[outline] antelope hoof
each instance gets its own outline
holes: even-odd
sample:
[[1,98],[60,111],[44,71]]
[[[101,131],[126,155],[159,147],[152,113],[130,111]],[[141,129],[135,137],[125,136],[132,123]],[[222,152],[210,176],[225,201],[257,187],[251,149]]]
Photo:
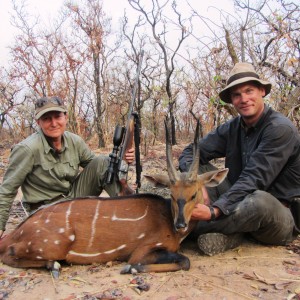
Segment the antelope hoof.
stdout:
[[132,265],[128,264],[129,265],[125,265],[121,270],[120,274],[132,274]]
[[56,261],[55,261],[50,264],[52,265],[49,265],[49,268],[53,277],[53,278],[58,279],[60,274],[61,265]]
[[144,272],[144,266],[142,264],[138,264],[132,265],[129,264],[124,266],[120,273],[123,274],[131,274],[135,275],[135,274]]

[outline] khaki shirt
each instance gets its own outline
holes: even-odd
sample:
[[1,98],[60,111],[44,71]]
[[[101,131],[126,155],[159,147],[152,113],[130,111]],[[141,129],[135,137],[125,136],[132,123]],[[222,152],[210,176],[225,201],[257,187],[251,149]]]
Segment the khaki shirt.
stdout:
[[9,216],[9,211],[20,186],[23,194],[23,200],[29,203],[36,203],[42,201],[51,199],[62,194],[68,195],[72,185],[80,171],[80,167],[84,167],[96,156],[88,147],[82,138],[72,133],[66,131],[63,136],[63,147],[60,154],[56,154],[53,148],[51,148],[41,130],[40,130],[16,145],[13,149],[9,159],[9,164],[0,187],[0,230],[4,230]]

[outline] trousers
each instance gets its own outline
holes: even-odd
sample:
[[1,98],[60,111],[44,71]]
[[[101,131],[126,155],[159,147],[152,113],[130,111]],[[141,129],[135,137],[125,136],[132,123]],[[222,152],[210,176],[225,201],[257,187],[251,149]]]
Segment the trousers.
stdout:
[[[291,242],[295,237],[295,223],[290,209],[283,204],[276,198],[269,193],[261,190],[257,190],[246,196],[243,200],[238,203],[234,211],[229,215],[223,215],[213,221],[199,221],[191,236],[195,238],[202,234],[212,232],[217,232],[225,234],[242,233],[248,233],[256,240],[264,244],[281,245],[285,245]],[[231,186],[228,180],[227,179],[217,187],[207,189],[211,202],[211,204],[218,199],[219,196],[227,191]],[[215,169],[215,167],[209,164],[200,167],[200,173],[206,172]]]
[[99,196],[104,189],[110,197],[117,195],[121,188],[119,183],[114,179],[111,184],[105,184],[107,170],[109,165],[109,156],[100,155],[96,157],[87,165],[76,179],[72,186],[72,187],[68,195],[68,197],[72,198],[76,197],[93,196]]

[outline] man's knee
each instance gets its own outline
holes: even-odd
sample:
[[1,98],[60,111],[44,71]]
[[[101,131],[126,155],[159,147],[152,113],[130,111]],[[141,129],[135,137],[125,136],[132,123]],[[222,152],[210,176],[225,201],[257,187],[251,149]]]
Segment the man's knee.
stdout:
[[250,203],[252,208],[258,213],[256,214],[268,214],[279,208],[281,208],[282,205],[278,199],[277,199],[269,193],[264,191],[258,190],[256,190],[256,191],[249,195],[245,197],[245,198],[241,203],[245,204],[248,202]]
[[294,225],[292,216],[288,208],[283,205],[280,201],[270,194],[263,191],[258,190],[253,193],[245,198],[243,202],[247,207],[251,207],[252,211],[252,215],[256,217],[256,223],[259,224],[259,228],[257,230],[249,231],[254,238],[259,241],[266,244],[283,245],[289,243],[292,239],[293,229]]
[[96,164],[103,165],[108,165],[109,163],[109,157],[104,155],[99,155],[95,157],[94,157],[92,161],[93,162]]
[[95,157],[88,165],[89,168],[94,169],[97,173],[98,174],[104,174],[107,170],[109,163],[109,156],[99,155]]

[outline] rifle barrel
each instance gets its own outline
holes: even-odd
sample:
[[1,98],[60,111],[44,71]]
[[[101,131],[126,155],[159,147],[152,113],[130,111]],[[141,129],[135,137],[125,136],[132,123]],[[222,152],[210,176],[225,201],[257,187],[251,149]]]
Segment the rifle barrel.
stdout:
[[129,120],[133,111],[134,101],[135,103],[136,94],[138,86],[138,82],[141,71],[142,63],[143,62],[144,50],[141,50],[141,53],[139,62],[137,70],[137,74],[136,76],[134,85],[132,93],[132,98],[128,115],[128,120]]

